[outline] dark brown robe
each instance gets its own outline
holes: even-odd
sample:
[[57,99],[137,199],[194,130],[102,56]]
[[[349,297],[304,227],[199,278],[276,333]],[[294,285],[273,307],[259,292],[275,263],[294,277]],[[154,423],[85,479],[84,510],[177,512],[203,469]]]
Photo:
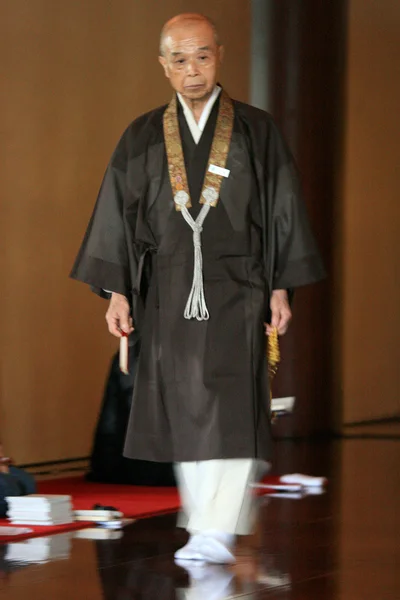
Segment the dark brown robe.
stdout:
[[[100,295],[105,288],[132,297],[132,312],[137,335],[141,336],[141,348],[125,450],[127,457],[158,461],[193,461],[226,458],[254,458],[269,460],[271,451],[268,378],[263,324],[269,317],[269,290],[295,287],[316,281],[323,276],[323,270],[300,196],[297,175],[291,156],[270,116],[264,112],[234,101],[235,121],[227,165],[231,175],[222,184],[218,206],[211,209],[204,224],[202,236],[204,287],[210,317],[209,321],[186,320],[183,315],[193,278],[193,251],[192,230],[175,209],[169,180],[162,125],[163,107],[139,118],[127,129],[111,159],[87,233],[72,273],[73,277],[90,284]],[[218,107],[217,101],[196,147],[180,108],[179,123],[193,207],[191,211],[195,219],[199,211],[199,200],[215,127]]]

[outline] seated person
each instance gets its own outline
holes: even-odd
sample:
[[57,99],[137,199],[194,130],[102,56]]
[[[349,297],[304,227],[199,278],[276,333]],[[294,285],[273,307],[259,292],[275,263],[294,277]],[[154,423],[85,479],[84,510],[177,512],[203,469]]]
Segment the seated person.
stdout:
[[36,485],[33,476],[27,472],[14,466],[11,459],[5,455],[2,444],[0,442],[0,518],[6,517],[8,507],[5,498],[8,496],[17,496],[31,494],[36,492]]

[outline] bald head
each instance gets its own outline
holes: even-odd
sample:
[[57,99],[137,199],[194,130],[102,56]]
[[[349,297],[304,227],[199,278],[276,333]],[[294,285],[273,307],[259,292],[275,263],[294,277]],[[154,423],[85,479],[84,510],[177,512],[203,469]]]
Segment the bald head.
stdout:
[[215,26],[207,17],[196,13],[184,13],[173,18],[164,25],[161,36],[159,60],[174,90],[179,93],[189,102],[205,102],[211,95],[215,87],[223,54],[223,48],[219,42]]
[[195,25],[204,25],[211,30],[216,46],[221,46],[218,33],[215,25],[211,19],[206,16],[199,13],[183,13],[176,16],[166,22],[161,31],[159,52],[161,57],[165,55],[166,47],[165,47],[168,39],[175,31],[188,26]]

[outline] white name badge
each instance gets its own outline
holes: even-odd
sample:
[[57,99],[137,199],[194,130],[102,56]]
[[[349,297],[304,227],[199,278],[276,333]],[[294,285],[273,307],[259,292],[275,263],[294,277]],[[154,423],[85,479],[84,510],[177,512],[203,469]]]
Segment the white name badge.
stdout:
[[230,171],[230,170],[211,164],[209,167],[209,170],[210,172],[223,177],[229,177]]

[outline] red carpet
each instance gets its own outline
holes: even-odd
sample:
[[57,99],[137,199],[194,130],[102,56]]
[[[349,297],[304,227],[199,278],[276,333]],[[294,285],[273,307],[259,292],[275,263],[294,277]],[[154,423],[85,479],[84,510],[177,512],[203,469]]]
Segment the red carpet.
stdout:
[[[112,506],[123,513],[128,518],[143,518],[177,511],[181,507],[177,489],[168,487],[162,488],[107,484],[87,482],[82,476],[38,481],[38,494],[67,494],[72,496],[73,506],[75,510],[91,509],[95,503],[107,506]],[[35,532],[18,536],[5,537],[0,535],[0,543],[25,539],[85,528],[94,524],[91,523],[80,522],[62,526],[28,526]],[[266,477],[263,482],[278,483],[279,477]],[[8,521],[0,519],[0,525],[9,525]],[[259,490],[257,494],[266,494],[268,490]]]
[[96,504],[111,506],[124,513],[127,518],[141,518],[169,512],[174,512],[180,508],[179,496],[176,488],[168,488],[107,484],[87,482],[83,477],[71,477],[38,482],[38,493],[45,494],[67,494],[72,496],[74,510],[90,509]]
[[[67,494],[72,496],[73,506],[75,510],[91,509],[95,503],[109,506],[113,506],[124,513],[125,517],[143,518],[177,511],[180,506],[179,496],[176,488],[161,488],[91,483],[87,482],[80,476],[38,482],[38,494]],[[93,523],[80,522],[67,525],[53,526],[28,526],[34,533],[6,537],[0,535],[0,543],[4,543],[75,530],[93,526]],[[10,525],[8,521],[0,519],[0,525]]]

